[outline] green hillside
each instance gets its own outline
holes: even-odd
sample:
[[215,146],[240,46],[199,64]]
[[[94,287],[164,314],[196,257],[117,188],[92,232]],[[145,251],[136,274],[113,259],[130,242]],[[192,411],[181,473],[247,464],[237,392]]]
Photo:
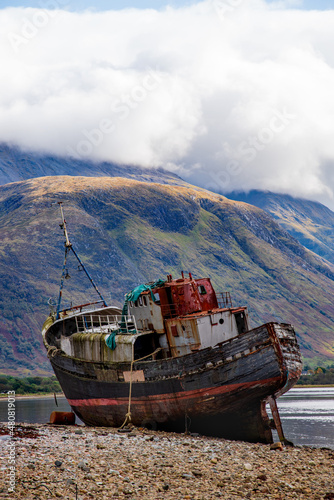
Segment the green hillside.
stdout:
[[[306,250],[276,224],[270,216],[256,207],[233,201],[198,188],[147,183],[121,178],[59,177],[39,178],[0,186],[0,225],[2,237],[0,244],[0,364],[2,372],[13,375],[44,374],[50,370],[41,340],[41,326],[49,311],[48,298],[57,298],[64,249],[58,201],[63,201],[65,213],[72,243],[98,284],[108,303],[121,305],[125,293],[140,283],[163,278],[169,273],[178,276],[182,270],[192,272],[195,277],[210,276],[217,291],[230,291],[235,305],[248,305],[253,327],[265,321],[274,320],[294,323],[303,352],[306,357],[334,358],[334,307],[331,299],[334,288],[334,267]],[[72,257],[67,267],[71,278],[65,282],[64,301],[85,303],[95,299],[93,290]]]
[[253,190],[248,193],[232,193],[227,195],[228,198],[239,201],[243,201],[256,206],[264,210],[272,216],[277,222],[283,228],[299,241],[305,247],[334,264],[334,212],[320,203],[300,198],[295,198],[289,195]]

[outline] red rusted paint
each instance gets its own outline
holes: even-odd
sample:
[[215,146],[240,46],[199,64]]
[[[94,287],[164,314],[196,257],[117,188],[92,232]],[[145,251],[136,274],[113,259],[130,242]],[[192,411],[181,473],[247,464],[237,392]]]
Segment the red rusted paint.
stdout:
[[[245,307],[241,307],[237,308],[215,308],[209,311],[212,312],[214,314],[219,312],[230,311],[234,314],[245,311],[248,309]],[[197,312],[192,314],[188,314],[187,317],[192,318],[198,317],[207,316],[208,311],[204,311],[202,312]]]
[[51,424],[62,425],[74,425],[75,423],[76,415],[72,412],[65,412],[55,411],[51,413],[50,418],[50,422]]
[[210,311],[218,308],[218,304],[216,295],[209,278],[204,278],[196,280],[189,278],[181,278],[176,280],[167,281],[164,286],[154,290],[154,292],[159,294],[162,312],[164,318],[168,318],[178,316],[183,316],[195,313],[200,313]]
[[[230,384],[222,386],[213,387],[162,395],[148,395],[141,397],[132,397],[132,401],[133,405],[146,405],[150,402],[154,402],[166,404],[168,402],[173,404],[184,400],[189,402],[198,400],[199,403],[205,398],[228,393],[234,393],[243,389],[249,389],[252,387],[258,387],[259,385],[258,381],[238,384]],[[128,398],[106,398],[104,399],[101,398],[97,399],[68,399],[69,404],[72,406],[80,407],[100,405],[101,406],[117,406],[129,403],[128,402]],[[277,378],[270,378],[272,379],[263,380],[261,384],[263,386],[277,383],[279,379]]]

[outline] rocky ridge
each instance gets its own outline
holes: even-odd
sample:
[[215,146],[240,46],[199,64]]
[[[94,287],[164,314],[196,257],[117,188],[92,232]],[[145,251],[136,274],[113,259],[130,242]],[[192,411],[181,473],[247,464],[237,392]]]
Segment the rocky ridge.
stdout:
[[30,151],[24,151],[19,148],[0,143],[0,185],[11,183],[34,178],[52,176],[61,176],[68,175],[72,176],[105,177],[123,177],[148,182],[156,182],[170,184],[184,184],[184,181],[176,175],[162,168],[144,168],[133,165],[120,165],[108,162],[94,162],[87,159],[80,159],[69,157],[62,157],[45,153]]
[[229,199],[240,201],[251,204],[265,211],[273,217],[276,222],[304,246],[315,253],[333,263],[334,263],[334,212],[327,207],[318,202],[300,198],[296,198],[289,195],[255,190],[253,190],[247,193],[239,192],[230,193],[226,195]]

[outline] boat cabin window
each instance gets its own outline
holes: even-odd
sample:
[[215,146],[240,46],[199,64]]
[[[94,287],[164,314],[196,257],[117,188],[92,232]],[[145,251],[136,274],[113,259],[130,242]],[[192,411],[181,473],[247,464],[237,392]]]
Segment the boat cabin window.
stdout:
[[248,329],[248,327],[245,314],[244,312],[239,312],[234,314],[235,316],[237,328],[239,334],[246,332]]
[[154,293],[154,300],[157,305],[160,305],[160,298],[158,293]]
[[207,293],[206,289],[204,285],[199,285],[198,288],[198,290],[201,295],[205,295]]
[[[129,301],[130,307],[143,307],[147,306],[147,297],[145,296],[140,296],[135,302]],[[159,297],[158,293],[157,295],[158,299],[156,302],[160,304]]]

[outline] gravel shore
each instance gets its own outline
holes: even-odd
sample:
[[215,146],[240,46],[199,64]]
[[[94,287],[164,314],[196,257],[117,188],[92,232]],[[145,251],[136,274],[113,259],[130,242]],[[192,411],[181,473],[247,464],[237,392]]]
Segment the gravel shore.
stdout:
[[[199,436],[150,431],[134,428],[129,432],[122,433],[110,428],[92,428],[81,426],[62,426],[17,424],[14,438],[9,438],[6,424],[0,424],[0,454],[3,459],[1,464],[0,497],[30,500],[60,498],[68,500],[105,500],[109,499],[148,500],[206,500],[218,498],[227,499],[334,499],[334,450],[303,447],[286,447],[281,450],[271,450],[269,445],[253,444]],[[8,452],[10,443],[15,443],[15,459],[16,486],[14,493],[8,492]]]

